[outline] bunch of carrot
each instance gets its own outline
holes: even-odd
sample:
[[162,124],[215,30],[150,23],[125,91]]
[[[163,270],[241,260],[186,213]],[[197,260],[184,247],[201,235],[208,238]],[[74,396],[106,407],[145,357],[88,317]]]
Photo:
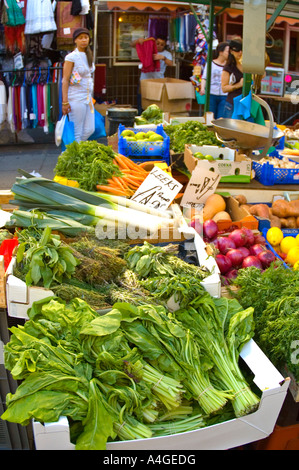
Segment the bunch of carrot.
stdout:
[[146,177],[150,173],[129,158],[123,155],[115,153],[114,159],[114,163],[118,166],[121,171],[122,175],[120,176],[113,176],[107,180],[107,185],[97,185],[97,190],[102,192],[106,192],[111,194],[128,197],[132,196],[139,187]]

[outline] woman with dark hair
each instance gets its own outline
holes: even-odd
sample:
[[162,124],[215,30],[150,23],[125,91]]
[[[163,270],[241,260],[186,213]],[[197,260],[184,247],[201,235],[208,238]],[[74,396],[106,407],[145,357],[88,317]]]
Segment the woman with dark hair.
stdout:
[[230,48],[230,53],[226,65],[224,66],[221,79],[222,91],[227,93],[226,103],[224,109],[224,118],[231,118],[233,111],[234,98],[242,93],[243,81],[242,54],[242,40],[238,38],[235,39],[231,40],[229,44]]
[[75,140],[78,142],[87,140],[93,134],[95,127],[94,108],[92,99],[93,89],[93,81],[92,74],[95,69],[92,58],[92,53],[90,47],[90,34],[88,29],[84,28],[79,28],[74,31],[73,40],[76,47],[74,51],[66,55],[63,70],[62,95],[62,111],[63,115],[68,114],[70,119],[74,124]]
[[[214,113],[214,118],[217,119],[223,116],[224,110],[224,106],[226,101],[227,93],[222,91],[221,84],[221,77],[223,69],[227,61],[229,54],[229,44],[226,42],[222,42],[217,45],[215,52],[215,57],[211,65],[210,97],[209,110]],[[204,96],[206,90],[207,66],[206,64],[201,80],[201,85],[200,94]]]

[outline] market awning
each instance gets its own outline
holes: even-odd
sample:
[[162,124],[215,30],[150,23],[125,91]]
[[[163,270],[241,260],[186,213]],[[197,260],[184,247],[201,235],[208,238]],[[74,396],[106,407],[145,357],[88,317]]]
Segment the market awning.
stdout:
[[[291,25],[295,25],[299,23],[299,18],[290,17],[286,16],[278,16],[275,21],[276,24],[279,24],[283,22],[286,22]],[[243,16],[243,11],[242,9],[228,8],[225,10],[225,14],[226,12],[230,18],[235,18],[239,16]],[[267,20],[272,17],[270,14],[267,14]]]
[[185,2],[179,2],[167,1],[163,2],[154,0],[150,0],[146,2],[141,2],[137,0],[125,1],[127,0],[120,0],[116,1],[107,1],[107,5],[109,10],[117,9],[125,11],[129,10],[130,8],[134,8],[140,11],[150,8],[156,11],[163,9],[167,9],[170,11],[175,11],[178,9],[190,9],[189,4]]

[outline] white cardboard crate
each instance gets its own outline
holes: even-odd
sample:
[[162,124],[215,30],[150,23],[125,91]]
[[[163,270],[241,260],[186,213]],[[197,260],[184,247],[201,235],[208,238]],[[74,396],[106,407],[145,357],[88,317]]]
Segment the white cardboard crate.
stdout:
[[16,257],[13,257],[7,269],[6,292],[7,310],[8,316],[26,319],[28,319],[27,311],[32,305],[34,301],[40,300],[49,296],[54,296],[53,291],[42,287],[32,286],[27,286],[24,281],[14,276],[13,272],[16,261]]
[[[241,356],[254,374],[254,382],[262,392],[259,408],[253,413],[243,417],[234,419],[200,429],[169,436],[127,441],[117,441],[107,443],[107,450],[111,451],[118,450],[207,450],[223,450],[235,447],[266,438],[273,430],[286,395],[290,380],[282,376],[252,339],[242,349]],[[33,430],[36,450],[74,450],[75,446],[70,441],[68,419],[63,417],[57,422],[43,424],[33,421]]]

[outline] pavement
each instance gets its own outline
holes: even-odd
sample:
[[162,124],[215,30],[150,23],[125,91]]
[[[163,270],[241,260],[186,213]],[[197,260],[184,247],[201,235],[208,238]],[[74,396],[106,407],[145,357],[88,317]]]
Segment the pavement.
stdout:
[[16,179],[19,176],[18,169],[22,169],[30,173],[33,172],[38,173],[43,177],[51,179],[55,176],[54,169],[56,165],[58,157],[62,150],[54,144],[48,143],[43,144],[37,143],[31,143],[29,144],[13,144],[5,146],[0,146],[0,190],[10,190]]
[[[5,141],[6,133],[3,131],[0,132],[0,190],[10,190],[16,179],[19,176],[18,169],[24,170],[30,173],[34,172],[46,178],[52,179],[55,175],[54,171],[58,157],[61,153],[61,146],[57,147],[55,143],[53,134],[45,134],[42,130],[38,129],[33,132],[28,132],[22,134],[22,140],[19,136],[19,142],[14,142],[14,137],[10,135]],[[97,142],[107,145],[107,138],[100,138]]]

